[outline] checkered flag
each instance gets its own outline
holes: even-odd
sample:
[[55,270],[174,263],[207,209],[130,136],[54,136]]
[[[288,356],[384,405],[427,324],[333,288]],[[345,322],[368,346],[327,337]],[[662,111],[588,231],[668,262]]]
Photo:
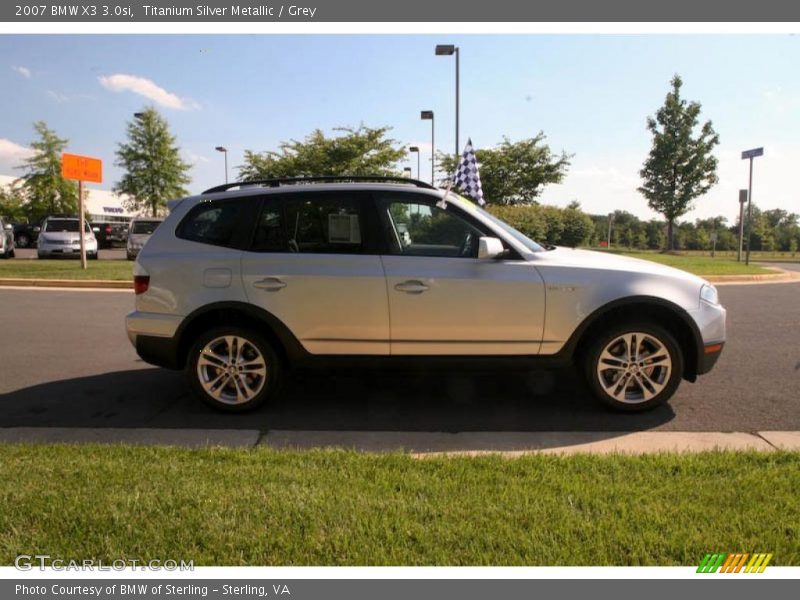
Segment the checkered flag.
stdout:
[[453,183],[456,188],[459,189],[467,195],[477,201],[480,206],[484,206],[486,203],[483,197],[478,165],[471,139],[468,140],[453,178]]

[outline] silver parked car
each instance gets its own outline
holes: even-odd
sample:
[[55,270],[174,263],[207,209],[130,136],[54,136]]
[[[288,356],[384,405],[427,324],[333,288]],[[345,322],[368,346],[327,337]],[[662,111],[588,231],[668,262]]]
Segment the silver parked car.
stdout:
[[162,219],[149,219],[136,217],[132,220],[129,226],[126,252],[128,260],[134,260],[144,245],[161,223]]
[[[80,238],[79,221],[78,217],[60,216],[50,216],[43,221],[37,243],[37,258],[70,257],[80,257]],[[84,236],[87,259],[98,259],[98,246],[96,238],[88,223],[84,222]]]
[[7,222],[0,216],[0,258],[13,258],[15,255],[15,246],[13,226],[12,224]]
[[204,402],[224,410],[245,410],[262,404],[277,388],[285,368],[295,366],[332,367],[349,363],[434,365],[439,362],[523,367],[575,364],[596,397],[613,408],[630,411],[649,409],[669,400],[683,378],[692,381],[713,367],[725,342],[725,309],[719,305],[716,288],[697,276],[651,262],[581,250],[542,246],[467,200],[412,180],[350,178],[339,183],[328,180],[266,180],[262,186],[230,184],[170,203],[171,213],[140,253],[134,268],[136,310],[127,316],[127,332],[140,357],[153,364],[186,371],[192,389]]

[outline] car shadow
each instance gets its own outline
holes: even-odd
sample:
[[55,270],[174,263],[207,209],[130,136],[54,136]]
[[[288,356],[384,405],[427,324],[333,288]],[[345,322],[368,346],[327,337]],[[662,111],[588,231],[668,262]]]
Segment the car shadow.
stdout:
[[182,374],[161,369],[146,368],[50,382],[12,391],[0,396],[0,427],[239,429],[243,430],[437,432],[523,432],[572,431],[614,434],[655,428],[675,418],[669,404],[643,414],[622,414],[610,411],[591,398],[573,370],[519,372],[515,371],[469,372],[448,370],[291,372],[277,397],[261,409],[245,414],[223,414],[207,407],[192,396]]

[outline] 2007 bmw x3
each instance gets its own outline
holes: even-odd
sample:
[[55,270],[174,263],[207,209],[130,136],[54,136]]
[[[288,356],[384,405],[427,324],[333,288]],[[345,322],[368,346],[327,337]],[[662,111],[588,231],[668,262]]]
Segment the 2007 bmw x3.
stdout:
[[347,364],[446,364],[534,367],[575,363],[595,397],[615,409],[634,411],[649,409],[669,400],[683,378],[692,381],[713,367],[724,345],[726,313],[712,284],[688,273],[646,261],[569,248],[543,247],[462,197],[411,179],[355,178],[280,180],[218,186],[200,195],[170,202],[170,214],[140,253],[134,267],[136,310],[127,316],[127,332],[140,357],[153,365],[186,370],[193,392],[215,408],[237,411],[255,408],[274,394],[287,367],[334,367]]

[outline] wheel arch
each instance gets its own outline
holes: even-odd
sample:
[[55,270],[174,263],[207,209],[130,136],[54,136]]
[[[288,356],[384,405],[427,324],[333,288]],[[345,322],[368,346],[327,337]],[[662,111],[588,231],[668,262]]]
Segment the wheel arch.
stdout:
[[692,318],[682,307],[662,298],[647,296],[633,296],[612,301],[595,310],[581,323],[566,343],[563,352],[574,360],[580,356],[582,349],[587,346],[586,341],[594,334],[611,324],[638,318],[651,319],[667,328],[676,337],[684,357],[684,367],[683,378],[689,381],[696,381],[699,363],[704,352],[702,337],[698,327]]
[[182,321],[175,334],[176,345],[175,356],[177,368],[181,369],[185,367],[188,354],[193,343],[202,332],[219,325],[235,325],[250,328],[262,335],[274,345],[276,351],[283,360],[290,364],[306,353],[300,343],[282,321],[267,311],[246,303],[231,301],[214,303],[193,311]]

